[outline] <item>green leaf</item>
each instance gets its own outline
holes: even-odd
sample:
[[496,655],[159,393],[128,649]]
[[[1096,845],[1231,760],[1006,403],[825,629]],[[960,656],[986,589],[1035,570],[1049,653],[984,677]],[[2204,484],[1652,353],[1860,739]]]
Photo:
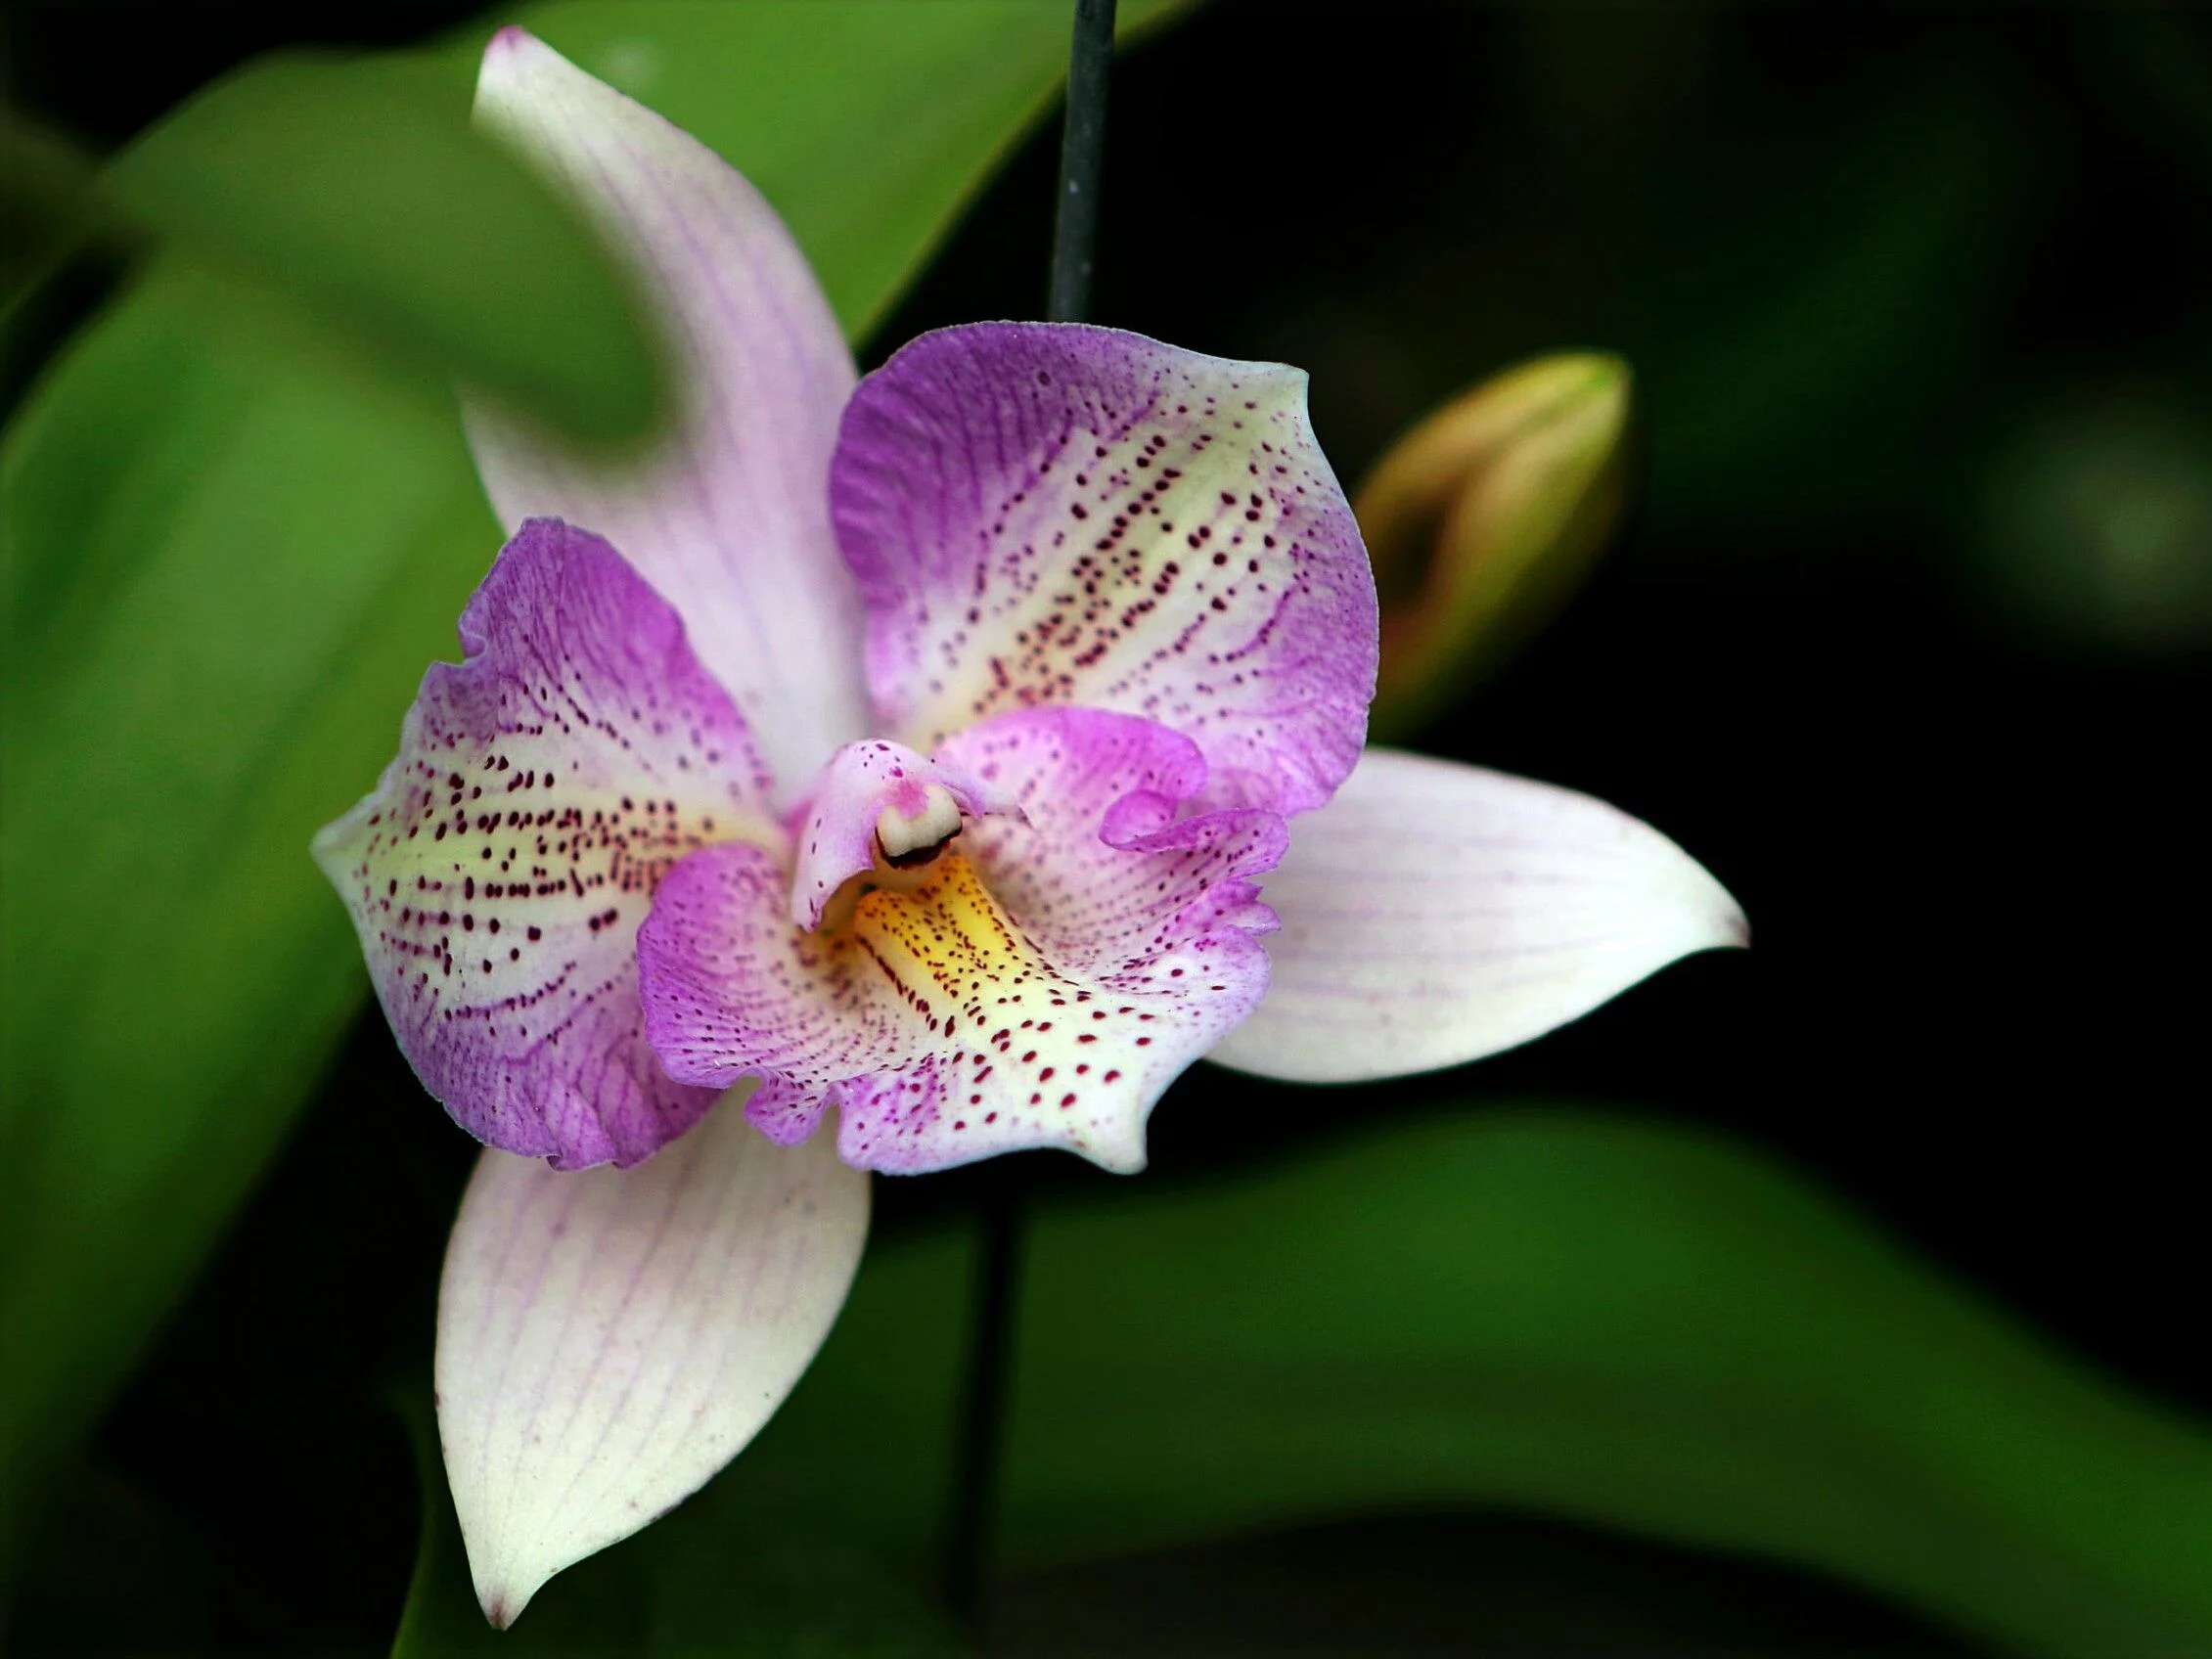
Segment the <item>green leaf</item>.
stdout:
[[[1205,1189],[1123,1187],[1110,1202],[1038,1214],[1027,1232],[1000,1562],[1016,1572],[1378,1508],[1516,1507],[1816,1569],[2025,1653],[2196,1652],[2212,1637],[2212,1439],[2079,1368],[1919,1263],[1802,1179],[1748,1151],[1689,1131],[1565,1111],[1519,1111],[1414,1124]],[[940,1565],[974,1259],[966,1237],[936,1237],[872,1252],[833,1337],[783,1412],[726,1472],[665,1521],[554,1580],[508,1637],[548,1644],[625,1595],[640,1620],[695,1572],[694,1594],[779,1535],[836,1541],[921,1599]],[[439,1629],[482,1630],[462,1569]]]
[[[311,831],[374,784],[423,666],[454,651],[453,618],[499,544],[448,401],[419,397],[423,359],[338,351],[237,276],[301,270],[345,245],[343,224],[292,220],[283,247],[192,263],[166,256],[56,364],[0,447],[0,1539],[1,1563],[35,1511],[44,1478],[89,1427],[275,1148],[366,988],[344,916],[305,854]],[[961,1],[854,6],[594,6],[523,14],[569,50],[636,44],[631,66],[662,64],[671,95],[636,88],[773,187],[849,322],[880,316],[988,166],[1048,99],[1061,63],[1036,20],[1061,8]],[[415,328],[410,303],[447,330],[470,292],[385,266],[361,330]],[[245,159],[257,126],[203,130],[203,155]],[[290,209],[273,144],[256,199],[271,225]],[[299,176],[331,186],[345,143],[333,137]],[[335,310],[363,296],[327,270],[316,292]],[[770,115],[734,113],[740,96],[775,99]],[[377,212],[398,212],[403,193],[376,184]],[[515,339],[514,373],[546,341]],[[443,70],[459,109],[459,49]],[[532,300],[536,328],[559,314]]]
[[10,435],[0,462],[0,593],[6,597],[5,768],[0,779],[0,1543],[12,1543],[47,1465],[82,1433],[223,1221],[251,1185],[361,997],[351,933],[305,858],[303,837],[372,779],[429,653],[450,646],[453,616],[498,541],[451,415],[277,344],[236,319],[237,293],[182,265],[164,263],[86,336]]
[[318,321],[346,330],[390,370],[410,370],[441,399],[458,378],[583,437],[605,441],[641,436],[662,401],[655,352],[608,252],[536,178],[469,124],[467,79],[401,59],[263,58],[211,85],[115,160],[104,180],[109,199],[196,254],[312,307]]
[[2071,1364],[1903,1253],[1804,1182],[1742,1150],[1692,1134],[1594,1116],[1480,1115],[1399,1130],[1231,1187],[1053,1216],[1035,1228],[1023,1272],[1018,1381],[1002,1540],[1015,1567],[1159,1546],[1294,1518],[1397,1505],[1506,1504],[1817,1568],[2029,1653],[2196,1651],[2212,1641],[2212,1439]]
[[92,197],[94,165],[69,143],[0,105],[0,319],[32,289],[97,219]]

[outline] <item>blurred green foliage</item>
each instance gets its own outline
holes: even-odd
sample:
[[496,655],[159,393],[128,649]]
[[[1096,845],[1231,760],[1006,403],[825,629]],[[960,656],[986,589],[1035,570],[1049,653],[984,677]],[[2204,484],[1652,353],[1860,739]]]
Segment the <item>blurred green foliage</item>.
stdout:
[[1708,245],[1673,250],[1675,268],[1657,292],[1670,311],[1631,354],[1654,403],[1664,401],[1672,418],[1653,426],[1650,508],[1655,515],[1767,530],[1814,519],[1827,526],[1876,523],[1922,488],[1929,446],[1942,432],[1946,398],[1986,352],[1991,319],[1986,300],[2024,184],[2006,108],[1970,78],[1933,76],[1861,118],[1820,154],[1788,158],[1806,169],[1783,191],[1752,175],[1709,202],[1659,204],[1678,234],[1695,225]]
[[92,163],[67,142],[0,105],[0,320],[5,320],[18,301],[50,272],[94,220]]
[[410,60],[276,55],[256,61],[189,101],[99,171],[66,140],[11,112],[0,113],[10,217],[0,302],[11,305],[74,246],[89,237],[115,253],[166,245],[243,286],[227,308],[243,312],[288,311],[321,340],[349,342],[386,377],[408,377],[438,401],[459,381],[520,406],[577,437],[602,442],[642,439],[664,402],[663,366],[617,265],[591,231],[514,158],[467,123],[469,82],[456,66]]
[[[145,135],[111,175],[117,196],[181,239],[52,366],[0,450],[0,593],[5,595],[5,765],[0,826],[0,1564],[12,1557],[52,1471],[87,1428],[276,1146],[365,989],[351,931],[305,851],[310,834],[375,782],[421,668],[453,650],[453,617],[499,544],[444,386],[424,395],[428,364],[475,373],[541,414],[609,435],[632,426],[651,399],[615,283],[588,259],[556,276],[514,267],[563,262],[569,221],[462,124],[478,30],[432,68],[378,61],[251,65]],[[1065,50],[1053,8],[959,2],[848,12],[830,51],[792,8],[574,4],[519,14],[560,48],[671,67],[666,111],[745,166],[791,216],[848,321],[879,315],[994,157],[1048,100]],[[348,318],[373,354],[333,344],[329,317]],[[466,249],[486,226],[509,244],[477,259]]]
[[269,1154],[362,995],[352,936],[301,851],[305,836],[383,764],[398,712],[498,537],[450,417],[343,364],[298,351],[240,314],[234,290],[180,261],[163,261],[83,337],[13,429],[0,462],[0,557],[6,584],[6,773],[0,782],[6,963],[0,1286],[0,1487],[10,1533],[23,1525],[50,1466],[82,1433]]
[[1969,536],[1973,574],[2004,615],[2030,635],[2062,648],[2159,656],[2200,651],[2212,645],[2212,428],[2201,392],[2149,377],[2048,392],[2025,406],[1987,466],[1978,519]]
[[1407,1503],[1516,1503],[1713,1547],[1807,1562],[2025,1653],[2184,1649],[2212,1638],[2212,1439],[2083,1373],[1893,1246],[1791,1172],[1693,1132],[1602,1117],[1528,1112],[1406,1127],[1232,1188],[1131,1210],[1079,1211],[1038,1229],[1029,1264],[1004,1540],[1014,1559],[1031,1562],[1211,1535],[1271,1517]]
[[319,322],[354,337],[388,375],[412,370],[438,399],[459,380],[586,438],[608,441],[642,436],[664,399],[647,318],[627,302],[617,266],[567,209],[466,119],[469,80],[435,66],[392,58],[342,59],[278,55],[255,62],[191,100],[110,164],[102,184],[109,200],[204,259],[252,282],[258,291],[239,304],[305,303]]
[[[1033,1219],[1022,1275],[1012,1435],[998,1561],[1012,1570],[1186,1543],[1291,1520],[1397,1505],[1520,1505],[1700,1546],[1814,1565],[2003,1647],[2028,1653],[2189,1652],[2212,1639],[2212,1440],[2091,1377],[1893,1247],[1797,1175],[1723,1141],[1593,1113],[1472,1112],[1400,1127],[1225,1183],[1127,1204],[1058,1208]],[[896,1650],[855,1608],[925,1607],[935,1577],[972,1255],[962,1237],[938,1237],[875,1252],[821,1358],[763,1436],[699,1497],[640,1536],[558,1577],[504,1637],[483,1627],[450,1525],[429,1529],[398,1656],[476,1649],[770,1652]],[[672,1611],[676,1596],[720,1598],[720,1624]]]

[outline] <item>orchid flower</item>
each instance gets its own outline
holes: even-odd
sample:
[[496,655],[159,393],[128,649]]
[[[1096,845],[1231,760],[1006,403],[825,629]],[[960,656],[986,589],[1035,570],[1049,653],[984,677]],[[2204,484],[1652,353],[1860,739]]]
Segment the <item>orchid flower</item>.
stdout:
[[1361,744],[1377,673],[1377,598],[1355,521],[1309,426],[1299,371],[1211,358],[1106,328],[990,323],[925,335],[860,381],[825,298],[787,230],[747,182],[696,141],[511,27],[485,53],[477,116],[549,173],[626,250],[682,352],[690,397],[675,435],[640,467],[582,460],[489,408],[470,408],[469,432],[487,490],[513,534],[459,621],[466,660],[429,668],[384,779],[314,849],[351,913],[383,1009],[422,1082],[486,1148],[460,1211],[440,1291],[436,1378],[442,1449],[480,1600],[505,1625],[552,1573],[630,1533],[697,1489],[760,1428],[825,1339],[858,1265],[872,1171],[920,1173],[1021,1148],[1062,1146],[1115,1172],[1143,1167],[1147,1114],[1199,1055],[1275,1078],[1338,1082],[1452,1065],[1536,1037],[1688,952],[1741,940],[1741,916],[1720,885],[1663,837],[1600,802],[1546,785]]

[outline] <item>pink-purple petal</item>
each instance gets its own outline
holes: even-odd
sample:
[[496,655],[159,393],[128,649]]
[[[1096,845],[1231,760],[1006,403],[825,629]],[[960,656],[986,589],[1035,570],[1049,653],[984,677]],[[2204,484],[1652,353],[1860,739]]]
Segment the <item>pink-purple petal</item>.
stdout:
[[1284,925],[1268,942],[1274,980],[1261,1006],[1210,1056],[1241,1070],[1301,1082],[1362,1081],[1451,1066],[1519,1045],[1582,1015],[1686,954],[1747,942],[1744,915],[1726,889],[1669,839],[1606,803],[1560,787],[1427,757],[1372,748],[1330,805],[1294,823],[1289,850],[1265,889]]
[[831,484],[836,532],[868,607],[868,683],[880,721],[925,752],[955,732],[1010,709],[1071,703],[1144,716],[1193,738],[1207,760],[1215,804],[1238,800],[1289,813],[1318,807],[1355,764],[1377,671],[1377,602],[1366,556],[1346,501],[1309,427],[1302,371],[1207,357],[1123,332],[1070,325],[984,324],[944,330],[914,340],[862,382],[844,415]]
[[684,861],[664,883],[638,944],[649,1033],[669,1074],[709,1088],[762,1076],[747,1115],[777,1141],[804,1140],[831,1104],[840,1107],[839,1151],[850,1163],[890,1172],[926,1171],[1024,1147],[1061,1146],[1119,1172],[1143,1167],[1145,1119],[1164,1088],[1259,1001],[1268,972],[1258,935],[1274,922],[1255,886],[1285,848],[1282,819],[1257,808],[1177,816],[1208,784],[1204,759],[1190,740],[1145,720],[1089,710],[1058,709],[1007,715],[951,741],[939,755],[1009,794],[1024,815],[973,821],[913,893],[871,893],[846,924],[808,935],[790,925],[778,864],[754,847],[714,847]]
[[765,809],[764,769],[739,713],[692,654],[676,612],[601,539],[554,520],[531,520],[503,551],[461,617],[464,663],[431,665],[403,726],[400,750],[370,796],[317,836],[314,853],[350,910],[382,1007],[417,1075],[464,1128],[490,1144],[571,1167],[642,1159],[696,1121],[714,1095],[666,1078],[645,1041],[636,990],[634,936],[661,874],[688,852],[729,834],[778,835]]
[[1179,988],[1186,975],[1150,963],[1146,951],[1154,942],[1220,937],[1257,959],[1249,939],[1277,926],[1272,910],[1258,902],[1258,882],[1283,857],[1288,839],[1281,817],[1261,808],[1191,813],[1212,783],[1204,757],[1189,739],[1147,720],[1083,708],[1039,710],[1004,716],[947,740],[938,757],[968,769],[1020,811],[973,826],[971,850],[997,897],[1055,958],[1125,989]]
[[698,1489],[751,1439],[795,1384],[834,1323],[860,1258],[868,1218],[868,1180],[820,1147],[778,1148],[752,1131],[733,1099],[678,1144],[640,1168],[565,1174],[490,1149],[481,1157],[451,1237],[439,1299],[435,1381],[445,1465],[478,1597],[492,1624],[505,1627],[552,1574],[636,1531]]
[[824,294],[784,224],[752,186],[705,146],[572,65],[519,28],[508,27],[485,50],[477,91],[476,117],[558,182],[631,259],[674,336],[684,373],[679,428],[640,465],[574,453],[479,403],[469,406],[470,438],[488,491],[507,524],[550,514],[607,535],[684,617],[696,650],[754,728],[784,803],[798,791],[836,745],[865,735],[859,605],[828,521],[827,483],[839,414],[855,381],[851,359]]

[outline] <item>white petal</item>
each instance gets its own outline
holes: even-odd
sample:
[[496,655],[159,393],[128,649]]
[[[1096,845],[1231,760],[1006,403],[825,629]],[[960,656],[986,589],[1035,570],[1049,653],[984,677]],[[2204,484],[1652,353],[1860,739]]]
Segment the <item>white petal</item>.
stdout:
[[1358,1081],[1449,1067],[1521,1044],[1580,1016],[1682,956],[1704,949],[1747,944],[1747,925],[1735,900],[1700,867],[1660,833],[1601,801],[1556,786],[1426,757],[1372,747],[1329,805],[1292,823],[1290,850],[1263,892],[1284,925],[1268,942],[1273,983],[1256,1012],[1211,1051],[1211,1059],[1265,1076],[1307,1082]]
[[556,516],[605,537],[679,610],[695,650],[729,692],[756,735],[786,802],[841,742],[863,736],[862,621],[856,590],[830,527],[829,464],[856,372],[830,306],[786,226],[752,186],[700,142],[573,66],[520,28],[495,35],[482,60],[475,116],[552,175],[633,261],[673,331],[685,379],[681,427],[642,468],[576,456],[475,403],[468,408],[470,438],[487,490],[510,531],[530,516]]
[[837,1161],[830,1135],[788,1149],[770,1143],[745,1121],[742,1099],[727,1099],[658,1156],[632,1168],[560,1173],[537,1161],[487,1148],[476,1168],[449,1244],[440,1295],[435,1378],[444,1460],[478,1596],[490,1622],[504,1628],[551,1575],[634,1532],[696,1491],[753,1437],[797,1381],[835,1322],[860,1259],[868,1219],[868,1177]]

